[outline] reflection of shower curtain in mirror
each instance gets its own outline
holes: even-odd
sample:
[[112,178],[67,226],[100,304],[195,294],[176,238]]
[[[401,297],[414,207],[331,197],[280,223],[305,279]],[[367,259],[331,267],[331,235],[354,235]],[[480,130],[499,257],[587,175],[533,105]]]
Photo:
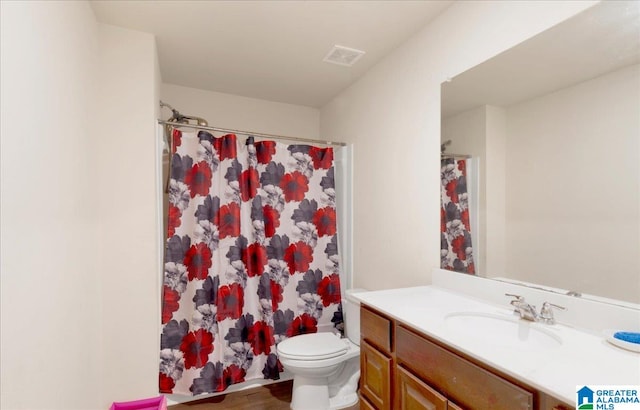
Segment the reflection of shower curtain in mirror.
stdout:
[[192,395],[222,391],[232,384],[256,378],[278,379],[281,369],[274,345],[288,337],[319,331],[330,331],[342,323],[336,217],[333,150],[305,145],[287,145],[271,141],[241,142],[232,134],[217,137],[206,131],[184,133],[176,131],[173,135],[173,151],[169,189],[168,227],[164,270],[159,384],[161,393]]
[[466,160],[441,159],[441,268],[471,274],[475,273],[469,214],[469,197],[467,189]]

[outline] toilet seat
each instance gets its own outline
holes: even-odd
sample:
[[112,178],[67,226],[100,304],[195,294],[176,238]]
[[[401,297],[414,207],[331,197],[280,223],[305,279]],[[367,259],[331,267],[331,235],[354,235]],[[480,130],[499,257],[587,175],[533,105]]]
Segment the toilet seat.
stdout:
[[344,355],[349,350],[350,346],[347,339],[342,339],[338,336],[332,333],[326,332],[294,336],[282,342],[277,345],[277,351],[280,356],[287,359],[309,361],[330,359]]

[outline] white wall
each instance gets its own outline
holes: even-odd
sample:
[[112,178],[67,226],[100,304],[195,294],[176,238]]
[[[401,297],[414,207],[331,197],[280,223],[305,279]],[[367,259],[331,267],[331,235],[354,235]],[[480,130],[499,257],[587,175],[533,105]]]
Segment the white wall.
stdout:
[[91,110],[94,99],[93,86],[97,44],[97,26],[89,5],[84,2],[9,2],[1,1],[1,46],[1,202],[1,342],[0,408],[5,409],[93,409],[102,404],[102,341],[99,257],[101,245],[98,233],[99,216],[96,210],[98,188],[95,184],[96,171],[93,164]]
[[[507,143],[507,272],[524,281],[543,283],[566,289],[577,289],[583,292],[640,303],[640,264],[638,260],[640,215],[637,205],[640,200],[638,150],[640,130],[640,93],[640,65],[635,65],[559,91],[512,106],[507,109],[508,138]],[[603,281],[602,276],[614,273],[615,280]]]
[[1,2],[2,100],[1,121],[1,282],[1,409],[106,409],[113,400],[126,400],[157,395],[158,362],[159,288],[156,259],[155,134],[156,76],[154,39],[150,35],[97,24],[88,2]]
[[431,270],[439,265],[439,211],[440,83],[572,16],[596,2],[481,1],[483,2],[457,2],[415,36],[369,71],[364,77],[321,109],[321,135],[338,135],[354,144],[354,265],[355,285],[373,289],[389,288],[429,283]]
[[484,229],[486,241],[483,248],[486,259],[484,275],[498,275],[506,270],[506,255],[505,250],[507,246],[506,235],[506,150],[507,128],[507,118],[505,109],[497,106],[486,106],[486,138],[485,173],[480,176],[484,181],[486,189],[485,193],[486,219]]
[[446,153],[461,154],[476,156],[484,158],[486,151],[486,134],[487,110],[486,106],[481,106],[442,120],[441,127],[442,141],[450,140],[451,144],[446,147]]
[[101,279],[104,376],[101,388],[105,398],[100,407],[105,408],[113,401],[130,400],[158,395],[158,373],[160,276],[157,255],[157,237],[161,234],[157,228],[156,171],[156,148],[157,74],[155,40],[152,35],[107,25],[99,24],[99,68],[96,73],[98,94],[94,133],[95,144],[94,161],[98,191],[98,206],[101,248],[98,271]]
[[[319,137],[319,110],[315,108],[281,103],[185,87],[164,83],[161,88],[161,99],[172,106],[183,114],[202,117],[209,122],[209,126],[255,132],[314,139]],[[169,118],[171,114],[170,110],[164,108],[162,114],[163,119]]]

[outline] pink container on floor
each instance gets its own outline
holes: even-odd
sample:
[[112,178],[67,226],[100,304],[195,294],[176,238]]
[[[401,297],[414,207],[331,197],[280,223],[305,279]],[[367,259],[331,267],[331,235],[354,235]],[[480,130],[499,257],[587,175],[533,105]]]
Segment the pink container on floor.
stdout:
[[114,402],[111,406],[109,410],[167,410],[167,406],[166,399],[164,396],[157,397],[126,402]]

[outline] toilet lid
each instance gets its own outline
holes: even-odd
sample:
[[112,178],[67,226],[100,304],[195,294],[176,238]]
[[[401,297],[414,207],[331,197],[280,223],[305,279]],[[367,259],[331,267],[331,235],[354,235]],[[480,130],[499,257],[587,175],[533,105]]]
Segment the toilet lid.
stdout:
[[317,333],[301,335],[292,337],[278,344],[277,350],[280,355],[293,359],[304,360],[319,360],[333,358],[345,354],[350,347],[347,341],[332,333],[326,332],[321,333]]

